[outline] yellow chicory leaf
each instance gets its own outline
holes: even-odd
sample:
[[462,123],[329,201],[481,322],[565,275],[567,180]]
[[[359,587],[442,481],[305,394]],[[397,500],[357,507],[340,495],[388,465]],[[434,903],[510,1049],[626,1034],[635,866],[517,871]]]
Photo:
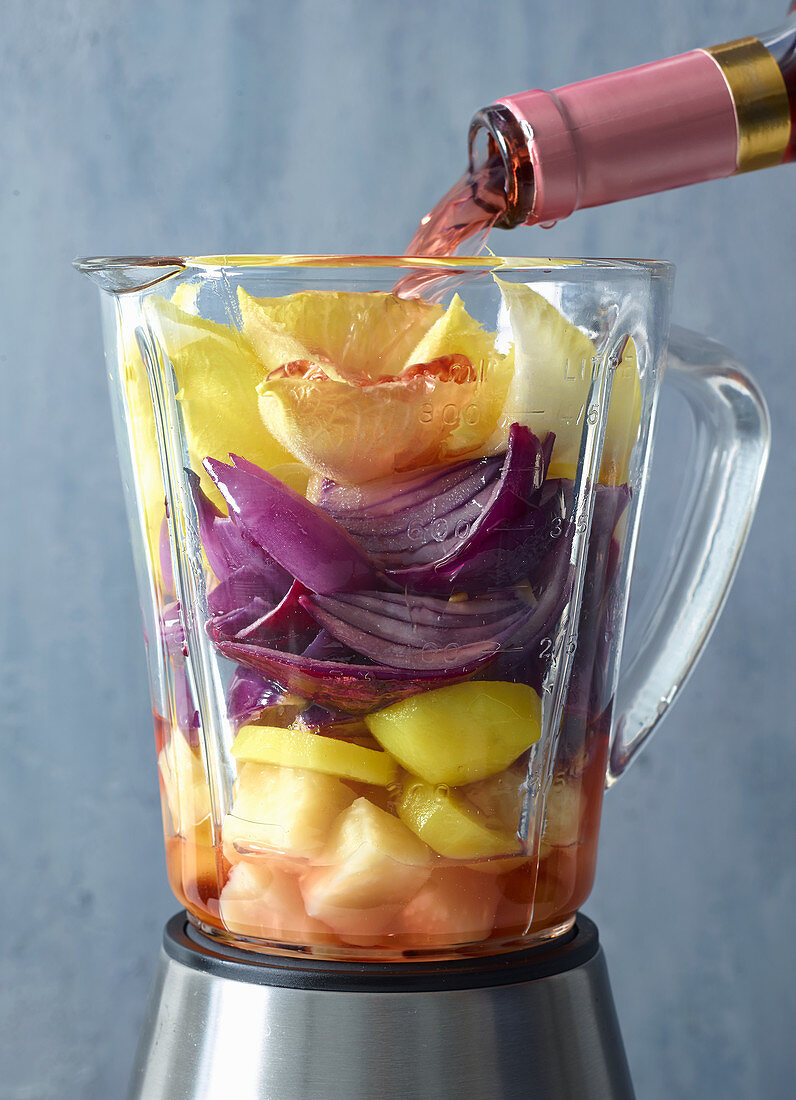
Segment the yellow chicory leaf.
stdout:
[[135,334],[136,319],[129,309],[123,309],[118,314],[118,337],[126,403],[128,440],[135,472],[136,489],[141,506],[149,554],[156,576],[160,577],[159,543],[162,524],[165,518],[164,491],[157,440],[154,414],[147,373],[139,349]]
[[455,294],[449,306],[410,351],[402,367],[431,361],[440,357],[458,354],[466,355],[476,369],[495,358],[495,335],[487,331],[467,313],[460,295]]
[[430,362],[440,357],[463,355],[469,359],[475,370],[476,382],[475,396],[464,409],[453,431],[443,442],[440,453],[443,458],[455,458],[481,448],[497,423],[507,395],[514,368],[514,355],[513,348],[505,355],[497,354],[495,344],[495,334],[487,331],[466,312],[462,299],[456,294],[445,312],[411,352],[407,365]]
[[198,299],[200,288],[200,283],[184,282],[178,285],[174,291],[170,299],[171,305],[189,314],[194,315],[198,315]]
[[[160,544],[165,518],[165,494],[149,380],[139,347],[135,329],[141,321],[137,303],[123,299],[118,316],[120,354],[126,401],[128,433],[137,489],[143,511],[144,525],[150,560],[156,577],[161,582]],[[199,283],[179,283],[172,296],[170,304],[189,314],[196,314]]]
[[[256,388],[264,376],[263,365],[245,337],[235,330],[185,312],[159,297],[148,301],[149,319],[175,372],[193,469],[200,474],[203,489],[216,505],[226,510],[224,501],[202,467],[202,460],[207,456],[227,461],[230,453],[238,453],[265,469],[280,467],[280,473],[285,481],[287,471],[295,468],[294,458],[270,433],[259,415]],[[307,473],[298,470],[298,477],[289,480],[294,489],[306,487]]]
[[[549,475],[574,477],[587,410],[586,406],[593,369],[601,359],[593,342],[544,298],[526,285],[497,280],[503,297],[515,350],[515,369],[500,424],[500,433],[505,434],[513,421],[528,425],[541,439],[551,430],[556,436]],[[635,346],[630,341],[616,370],[612,385],[600,474],[602,484],[620,484],[627,481],[630,455],[639,430],[641,401]]]

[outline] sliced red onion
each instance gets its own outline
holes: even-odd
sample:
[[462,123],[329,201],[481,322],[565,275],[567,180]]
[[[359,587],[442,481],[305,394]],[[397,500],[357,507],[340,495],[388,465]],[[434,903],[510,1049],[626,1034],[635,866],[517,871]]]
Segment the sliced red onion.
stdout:
[[348,662],[357,658],[355,652],[334,637],[325,629],[321,628],[314,639],[303,652],[304,657],[325,661]]
[[237,455],[230,455],[236,468],[245,472],[249,473],[262,480],[266,481],[274,475],[268,475],[265,470],[249,460]]
[[175,713],[178,727],[188,743],[192,748],[198,746],[199,742],[198,732],[200,728],[199,714],[194,702],[186,673],[182,667],[178,668],[173,669],[173,678],[175,702]]
[[178,654],[187,655],[184,633],[180,617],[180,601],[174,601],[164,606],[161,617],[161,634],[166,645],[168,652],[173,655]]
[[207,621],[207,632],[214,641],[220,638],[234,638],[258,621],[268,615],[274,608],[273,604],[258,597],[254,597],[243,605],[221,614],[213,615]]
[[[269,718],[268,711],[279,718],[279,725],[285,721],[285,712],[288,712],[289,720],[306,728],[337,736],[352,736],[363,732],[361,718],[335,711],[315,703],[306,706],[299,697],[286,694],[283,689],[251,668],[238,666],[227,690],[227,714],[236,727],[258,717]],[[327,635],[337,648],[344,649],[336,640]]]
[[232,467],[211,458],[205,459],[204,465],[228,503],[233,522],[291,574],[311,591],[325,594],[374,588],[384,584],[385,579],[353,538],[330,516],[266,472],[252,473],[250,462],[231,456],[238,466]]
[[359,521],[365,527],[374,518],[389,518],[412,502],[419,508],[448,494],[457,496],[457,487],[474,476],[481,477],[484,469],[489,470],[485,477],[491,477],[502,466],[502,457],[498,455],[463,461],[454,465],[437,465],[373,480],[358,486],[351,486],[324,479],[321,485],[319,504],[348,528],[349,522],[355,526]]
[[453,467],[434,467],[412,475],[373,482],[359,489],[323,482],[319,503],[384,567],[395,569],[414,563],[437,560],[448,555],[462,540],[481,517],[498,481],[503,460],[501,455],[463,463]]
[[526,651],[534,651],[542,639],[555,633],[562,613],[572,596],[575,577],[575,568],[571,558],[572,537],[573,533],[571,525],[558,541],[555,548],[544,560],[535,574],[533,587],[535,598],[533,610],[512,640],[514,645]]
[[184,469],[196,510],[200,536],[204,550],[213,573],[222,582],[232,573],[242,569],[252,572],[264,572],[272,575],[275,583],[277,577],[281,575],[284,592],[289,587],[290,579],[271,557],[228,516],[224,516],[202,490],[199,477],[190,469]]
[[283,693],[281,689],[252,669],[238,666],[227,690],[227,712],[230,719],[235,725],[242,725],[267,707],[278,705],[282,699]]
[[469,593],[485,592],[492,587],[508,587],[527,579],[533,584],[538,570],[547,556],[556,551],[559,541],[566,534],[567,499],[559,481],[546,482],[537,496],[539,505],[528,507],[521,520],[502,523],[490,530],[468,547],[469,551],[440,566],[433,565],[411,571],[411,586],[422,591],[465,591]]
[[607,694],[610,689],[607,683],[609,652],[613,645],[613,633],[609,626],[617,596],[614,590],[620,549],[613,532],[631,499],[628,485],[613,487],[598,485],[595,490],[594,503],[578,631],[578,639],[571,672],[564,714],[587,723],[604,710],[608,702]]
[[515,423],[510,429],[508,446],[504,455],[478,459],[452,467],[437,467],[398,481],[391,479],[354,489],[324,482],[320,502],[402,586],[429,591],[450,591],[450,576],[458,565],[472,558],[494,529],[519,523],[528,516],[542,485],[549,460],[554,436],[548,435],[543,446],[528,428]]
[[361,716],[353,716],[330,710],[317,704],[313,704],[301,712],[294,721],[294,725],[299,725],[328,736],[334,736],[340,738],[368,735],[367,728],[363,726]]
[[306,656],[289,654],[257,645],[238,642],[220,642],[217,647],[223,655],[257,672],[291,692],[311,700],[318,705],[351,715],[363,715],[421,691],[456,683],[469,678],[488,663],[489,657],[459,667],[441,671],[402,670],[375,664],[351,664],[316,660]]
[[[425,563],[418,562],[410,567],[389,572],[393,578],[409,588],[424,591],[449,591],[459,571],[485,574],[480,588],[494,587],[501,582],[489,577],[482,564],[476,571],[471,566],[480,551],[488,551],[487,562],[510,532],[514,536],[508,538],[510,553],[519,549],[523,536],[538,523],[537,499],[542,486],[550,449],[544,448],[530,430],[515,423],[511,427],[508,445],[499,478],[485,503],[480,515],[448,553]],[[518,580],[527,576],[527,571],[517,570],[514,579]]]
[[161,618],[161,633],[171,663],[175,718],[180,731],[193,748],[198,744],[199,717],[185,669],[184,658],[188,655],[180,615],[180,605],[178,601],[174,601],[164,607]]
[[238,609],[224,615],[211,617],[207,624],[207,631],[213,641],[235,640],[268,645],[278,645],[293,653],[301,652],[318,632],[317,624],[301,604],[301,598],[309,594],[307,589],[295,580],[289,590],[276,606],[256,597]]
[[292,652],[302,652],[317,633],[317,625],[302,605],[302,598],[310,593],[299,581],[294,581],[285,597],[271,610],[240,631],[237,636],[237,640],[262,644],[280,644]]
[[[617,545],[613,532],[630,498],[628,486],[610,487],[597,485],[595,489],[594,504],[576,645],[565,709],[582,721],[584,716],[601,713],[608,701],[596,689],[598,679],[602,682],[612,641],[605,637],[604,622],[613,598],[608,590],[616,573]],[[549,644],[558,632],[561,614],[572,594],[575,571],[570,559],[574,530],[571,510],[574,491],[571,479],[545,483],[545,495],[553,492],[562,503],[563,515],[567,516],[553,550],[535,567],[533,585],[538,601],[534,615],[518,632],[511,647],[504,648],[491,672],[501,679],[525,681],[540,692],[552,652]]]
[[357,652],[375,661],[394,668],[444,670],[467,665],[495,656],[504,642],[512,637],[532,613],[533,608],[514,594],[453,602],[432,597],[387,593],[365,593],[330,596],[305,596],[301,601],[319,623],[334,636]]
[[261,569],[243,567],[232,572],[208,594],[208,606],[212,615],[221,615],[245,607],[254,600],[261,600],[273,607],[280,602],[291,586],[292,578],[274,562],[273,568],[265,567]]

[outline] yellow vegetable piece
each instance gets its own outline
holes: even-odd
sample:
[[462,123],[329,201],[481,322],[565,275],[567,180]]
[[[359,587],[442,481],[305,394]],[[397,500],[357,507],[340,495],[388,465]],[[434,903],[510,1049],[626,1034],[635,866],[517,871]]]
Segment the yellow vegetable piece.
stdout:
[[518,835],[509,833],[496,822],[480,812],[454,793],[420,781],[410,782],[403,792],[397,808],[400,819],[424,842],[442,856],[457,860],[474,860],[516,855],[523,851]]
[[200,753],[189,746],[184,736],[178,731],[173,731],[169,740],[158,756],[159,771],[163,780],[167,803],[176,833],[184,836],[189,829],[209,819],[211,811],[209,787]]
[[[466,804],[473,806],[491,820],[496,820],[508,833],[513,834],[519,831],[526,786],[527,770],[525,766],[519,765],[464,787],[459,792],[466,800]],[[471,869],[492,875],[505,873],[526,862],[527,856],[486,860],[472,864]]]
[[240,728],[232,747],[232,753],[238,760],[255,763],[307,769],[348,779],[381,786],[386,786],[394,781],[398,770],[395,760],[388,754],[355,744],[316,734],[306,730],[252,725]]
[[376,740],[407,770],[433,784],[440,783],[455,786],[467,784],[504,770],[541,736],[541,703],[538,695],[528,685],[486,681],[471,681],[414,695],[366,717],[365,722]]
[[510,769],[498,773],[463,788],[459,793],[479,810],[489,817],[496,818],[508,832],[513,832],[519,829],[522,811],[527,788],[527,767],[519,765]]
[[335,910],[342,908],[364,908],[405,903],[429,877],[433,857],[428,848],[400,820],[360,797],[336,819],[323,850],[317,858],[315,871],[308,874],[302,881],[302,890],[309,914],[336,926]]
[[177,378],[179,400],[184,418],[193,469],[200,475],[203,489],[216,505],[226,511],[225,502],[203,468],[202,461],[207,456],[229,462],[229,452],[237,453],[267,470],[295,461],[293,457],[269,432],[262,422],[257,406],[256,386],[263,380],[265,372],[259,359],[245,337],[233,329],[185,312],[164,299],[153,297],[146,303],[149,319]]
[[316,473],[343,482],[358,483],[481,451],[496,426],[513,370],[513,353],[498,354],[494,337],[469,316],[457,295],[446,311],[438,305],[385,293],[304,292],[275,299],[254,299],[241,290],[238,294],[244,333],[259,356],[265,378],[257,388],[260,413],[272,436]]
[[223,820],[222,841],[225,856],[232,864],[248,855],[272,851],[299,858],[312,857],[323,848],[330,829],[339,815],[354,799],[354,792],[339,779],[316,771],[251,763],[243,763],[239,770],[232,809]]
[[291,943],[317,943],[331,938],[331,933],[322,923],[314,920],[306,914],[297,878],[279,867],[278,862],[272,859],[256,859],[236,863],[219,898],[219,907],[222,920],[229,931],[261,939],[282,940]]
[[[574,476],[586,417],[588,397],[593,371],[601,360],[592,341],[539,294],[526,285],[497,280],[506,306],[511,333],[515,343],[515,369],[501,422],[501,437],[505,437],[512,422],[524,423],[541,439],[551,430],[556,436],[549,476]],[[635,345],[630,341],[614,374],[599,481],[605,484],[621,484],[627,480],[630,455],[640,428],[641,395]]]
[[568,780],[556,778],[548,790],[545,802],[545,818],[540,850],[540,858],[545,858],[553,847],[571,847],[579,842],[581,817],[584,806],[584,793],[577,778]]

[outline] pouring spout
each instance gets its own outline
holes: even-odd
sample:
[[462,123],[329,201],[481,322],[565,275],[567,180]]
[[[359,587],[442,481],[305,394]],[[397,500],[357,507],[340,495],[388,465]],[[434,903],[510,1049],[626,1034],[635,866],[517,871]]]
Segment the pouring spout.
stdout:
[[135,292],[149,288],[183,271],[187,265],[185,259],[178,257],[87,257],[74,259],[73,266],[79,271],[91,279],[100,289],[113,294]]

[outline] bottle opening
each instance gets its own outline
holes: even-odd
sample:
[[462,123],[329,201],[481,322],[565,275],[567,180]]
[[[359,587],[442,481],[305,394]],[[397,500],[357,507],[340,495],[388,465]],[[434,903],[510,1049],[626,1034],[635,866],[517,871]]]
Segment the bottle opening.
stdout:
[[534,191],[533,170],[526,137],[518,121],[508,108],[498,105],[493,105],[479,111],[472,120],[469,133],[469,167],[476,202],[496,214],[495,227],[509,229],[526,221],[532,208]]

